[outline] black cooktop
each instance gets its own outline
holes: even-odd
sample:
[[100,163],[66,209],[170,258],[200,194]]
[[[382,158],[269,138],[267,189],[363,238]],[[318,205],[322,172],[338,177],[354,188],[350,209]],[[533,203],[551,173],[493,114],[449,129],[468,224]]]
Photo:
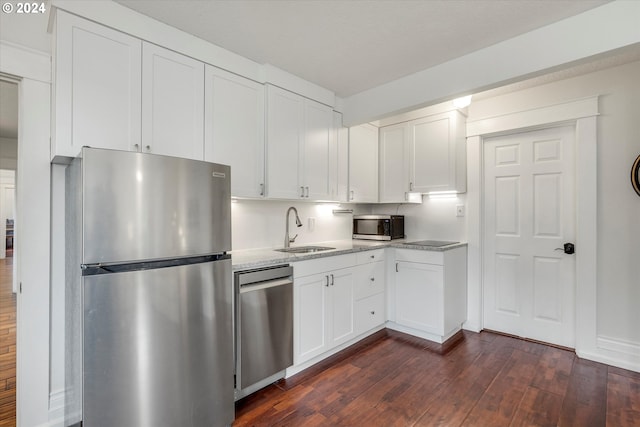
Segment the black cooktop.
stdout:
[[447,246],[452,244],[459,243],[459,242],[448,241],[428,240],[422,240],[424,241],[407,242],[407,244],[412,245],[424,246],[437,247]]

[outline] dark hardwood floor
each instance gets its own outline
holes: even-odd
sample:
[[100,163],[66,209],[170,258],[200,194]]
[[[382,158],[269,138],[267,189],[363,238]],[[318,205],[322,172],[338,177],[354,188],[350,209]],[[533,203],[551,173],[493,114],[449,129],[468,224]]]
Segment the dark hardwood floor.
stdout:
[[13,258],[9,257],[0,260],[0,427],[16,426],[16,297],[12,290],[12,272]]
[[383,330],[372,337],[293,377],[278,382],[236,403],[236,420],[232,426],[483,426],[640,426],[640,374],[581,359],[570,351],[488,332],[459,334],[454,343],[444,347],[389,330]]

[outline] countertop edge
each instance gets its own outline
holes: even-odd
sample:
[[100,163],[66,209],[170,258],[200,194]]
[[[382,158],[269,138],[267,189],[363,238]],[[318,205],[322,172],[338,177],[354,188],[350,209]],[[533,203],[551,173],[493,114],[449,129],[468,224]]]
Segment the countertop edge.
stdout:
[[[271,266],[279,264],[285,264],[296,262],[367,251],[389,248],[420,250],[436,252],[442,252],[468,246],[467,242],[461,242],[445,246],[437,247],[416,245],[405,242],[387,242],[363,243],[357,243],[351,243],[351,247],[336,248],[332,250],[302,254],[289,254],[278,252],[273,249],[249,250],[244,250],[231,252],[233,264],[234,257],[241,260],[232,266],[233,271],[238,271]],[[344,246],[348,244],[348,241],[340,241],[340,243],[334,242],[322,242],[321,245],[332,246]],[[249,260],[243,260],[243,258],[252,258]]]

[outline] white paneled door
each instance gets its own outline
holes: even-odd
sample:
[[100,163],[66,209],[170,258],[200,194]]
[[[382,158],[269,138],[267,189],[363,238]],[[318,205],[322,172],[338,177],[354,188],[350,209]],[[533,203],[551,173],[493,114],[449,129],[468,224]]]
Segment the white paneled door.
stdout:
[[487,139],[484,144],[484,328],[569,347],[574,347],[575,277],[575,255],[565,253],[562,249],[565,243],[573,243],[575,238],[574,147],[575,136],[573,127],[559,127]]

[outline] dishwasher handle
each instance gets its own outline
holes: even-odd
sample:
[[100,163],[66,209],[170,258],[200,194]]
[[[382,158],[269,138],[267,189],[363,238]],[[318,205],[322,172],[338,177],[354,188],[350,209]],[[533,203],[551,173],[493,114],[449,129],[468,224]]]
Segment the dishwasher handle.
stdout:
[[240,291],[239,289],[240,294],[248,292],[256,291],[284,285],[293,284],[293,280],[286,278],[285,279],[275,280],[266,281],[262,282],[247,284],[240,286]]

